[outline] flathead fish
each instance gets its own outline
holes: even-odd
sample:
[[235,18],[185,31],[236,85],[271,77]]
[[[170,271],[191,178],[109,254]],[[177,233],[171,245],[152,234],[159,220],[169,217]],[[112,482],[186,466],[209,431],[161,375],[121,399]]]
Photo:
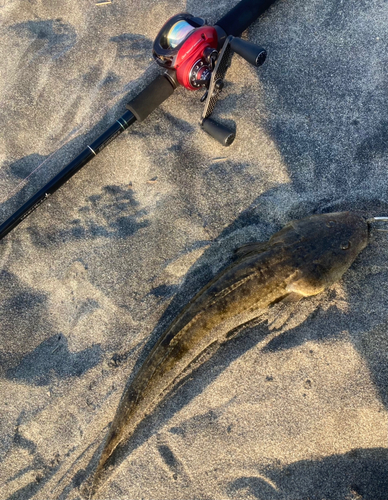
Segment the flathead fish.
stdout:
[[232,329],[267,310],[272,304],[296,302],[304,297],[316,295],[340,279],[367,244],[369,235],[369,226],[367,218],[354,213],[342,212],[314,216],[291,222],[264,243],[251,243],[236,251],[236,260],[207,284],[181,312],[160,338],[124,393],[112,424],[93,480],[92,495],[96,492],[109,475],[118,453],[128,442],[142,419],[154,409],[174,386],[181,373],[213,343],[224,343]]

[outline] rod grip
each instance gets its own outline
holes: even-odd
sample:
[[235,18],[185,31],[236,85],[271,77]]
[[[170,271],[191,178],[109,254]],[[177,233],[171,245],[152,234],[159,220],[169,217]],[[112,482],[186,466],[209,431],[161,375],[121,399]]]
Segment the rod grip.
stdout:
[[163,75],[159,75],[138,95],[125,106],[132,112],[138,121],[142,121],[154,110],[169,97],[173,94],[174,88],[167,77]]
[[273,4],[277,0],[242,0],[232,9],[218,21],[214,24],[225,30],[226,35],[240,36],[261,14]]

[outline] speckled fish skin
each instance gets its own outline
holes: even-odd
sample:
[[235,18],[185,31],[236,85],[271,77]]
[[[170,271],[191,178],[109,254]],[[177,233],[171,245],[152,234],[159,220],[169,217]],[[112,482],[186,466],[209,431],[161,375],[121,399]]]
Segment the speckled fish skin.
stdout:
[[293,295],[298,298],[316,295],[339,280],[368,242],[369,228],[367,220],[364,216],[348,212],[340,212],[313,216],[289,223],[281,230],[272,236],[268,242],[247,245],[236,252],[237,258],[232,264],[218,275],[196,295],[177,317],[161,337],[137,373],[129,387],[125,391],[113,422],[93,480],[93,495],[108,477],[114,467],[115,457],[119,448],[126,444],[142,419],[156,407],[173,387],[180,374],[212,343],[225,341],[230,330],[230,319],[236,319],[234,327],[239,324],[239,317],[251,309],[258,314],[273,304]]

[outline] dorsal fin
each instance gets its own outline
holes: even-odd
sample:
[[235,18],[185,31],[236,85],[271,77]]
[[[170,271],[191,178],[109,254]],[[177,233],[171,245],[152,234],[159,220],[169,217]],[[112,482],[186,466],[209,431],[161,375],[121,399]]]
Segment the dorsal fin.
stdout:
[[234,252],[235,257],[242,257],[252,253],[261,253],[267,250],[269,246],[268,242],[253,242],[244,245],[236,249]]

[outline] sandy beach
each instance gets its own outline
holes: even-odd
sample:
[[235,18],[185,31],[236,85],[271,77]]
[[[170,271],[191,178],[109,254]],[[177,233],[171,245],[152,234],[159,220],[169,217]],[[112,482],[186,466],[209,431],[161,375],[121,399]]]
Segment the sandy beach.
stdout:
[[[243,36],[268,50],[267,62],[257,69],[235,55],[214,117],[237,126],[236,141],[226,149],[200,130],[201,93],[179,89],[145,120],[122,134],[0,242],[0,500],[82,500],[84,482],[93,473],[125,386],[160,335],[193,295],[232,259],[234,250],[247,242],[265,241],[289,221],[317,213],[364,209],[369,215],[388,215],[388,3],[384,0],[278,0]],[[388,500],[388,232],[372,231],[370,242],[340,282],[318,296],[304,299],[281,330],[269,332],[266,322],[250,324],[202,365],[143,422],[133,437],[126,457],[96,497],[100,500]],[[238,2],[234,1],[115,0],[98,6],[95,1],[0,0],[0,118],[0,224],[124,112],[126,103],[161,71],[152,60],[152,43],[163,23],[177,12],[189,12],[214,23]]]

